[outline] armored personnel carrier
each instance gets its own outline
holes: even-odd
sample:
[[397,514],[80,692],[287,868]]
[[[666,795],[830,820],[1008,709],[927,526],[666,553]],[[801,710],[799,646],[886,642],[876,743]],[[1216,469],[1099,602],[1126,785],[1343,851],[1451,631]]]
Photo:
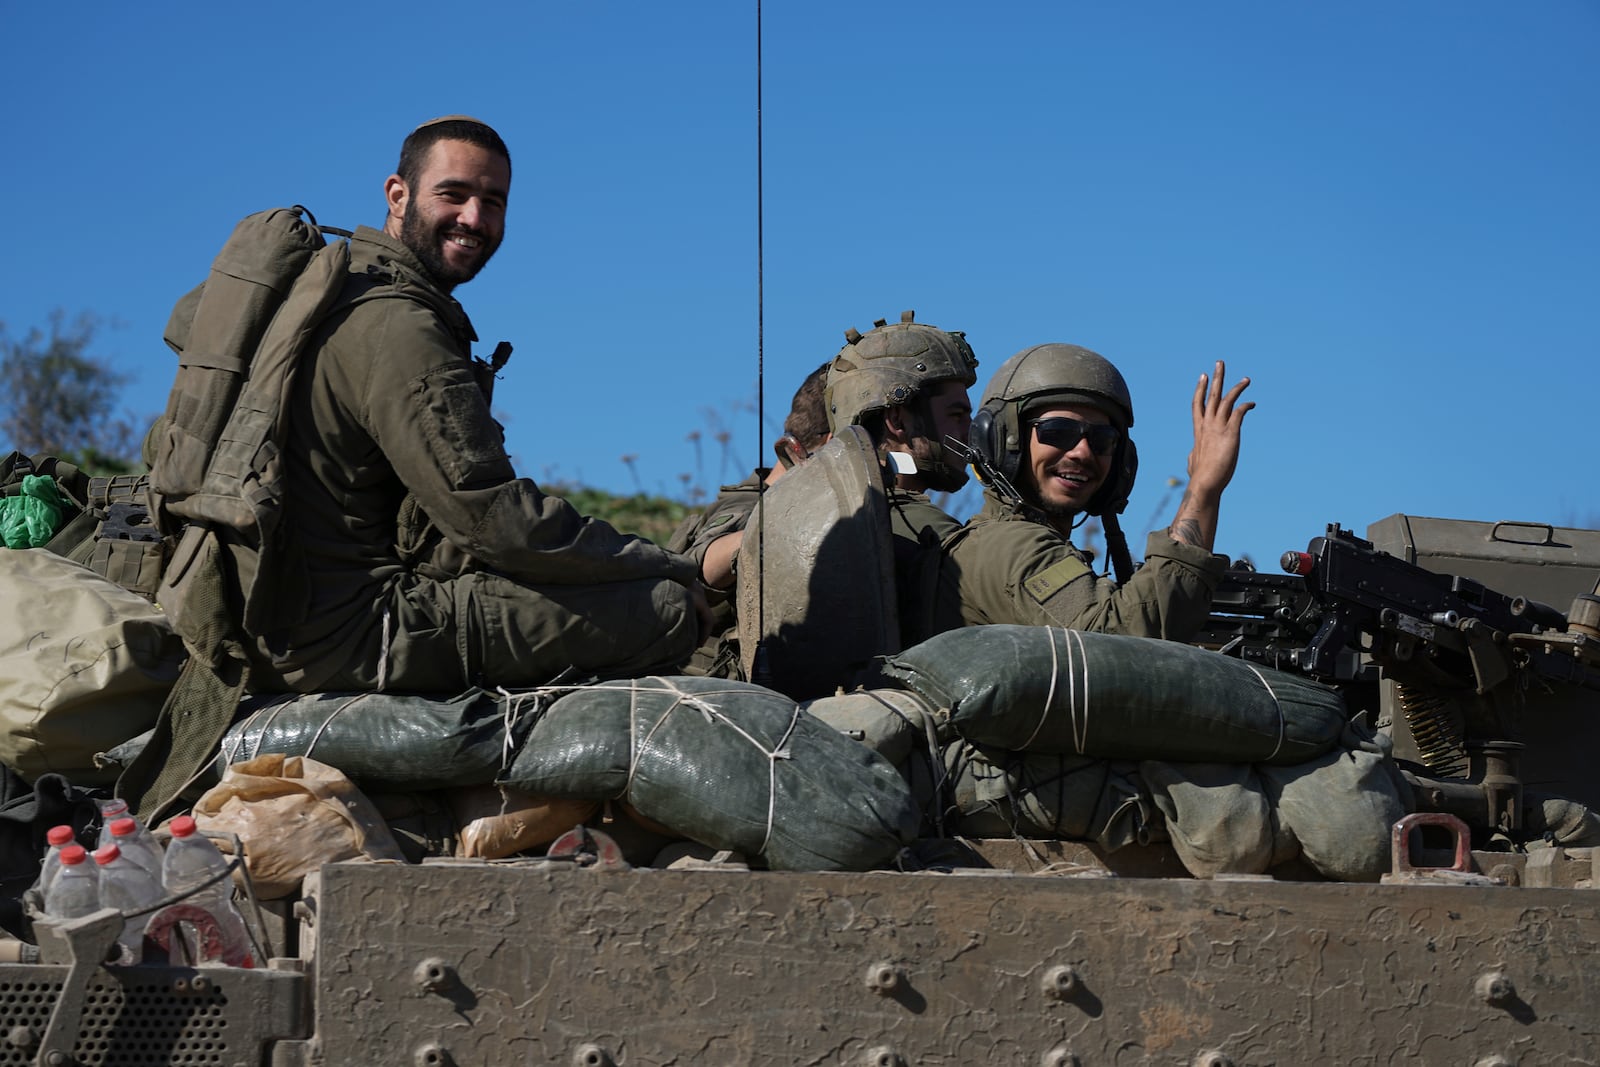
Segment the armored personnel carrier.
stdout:
[[0,1064],[86,1065],[553,1064],[1140,1064],[1401,1063],[1494,1065],[1595,1062],[1600,1035],[1600,850],[1527,839],[1526,798],[1538,791],[1597,805],[1594,652],[1600,532],[1521,523],[1476,523],[1394,515],[1353,536],[1335,528],[1289,560],[1294,575],[1235,574],[1220,593],[1206,642],[1230,655],[1317,674],[1381,717],[1431,793],[1393,832],[1390,872],[1378,885],[1318,881],[1296,871],[1195,880],[1162,845],[1106,852],[1086,843],[1009,839],[945,841],[920,853],[922,870],[814,873],[751,870],[716,858],[669,869],[630,867],[625,827],[579,830],[536,859],[328,865],[265,915],[266,968],[99,965],[120,917],[112,911],[58,927],[40,924],[40,961],[0,964]]

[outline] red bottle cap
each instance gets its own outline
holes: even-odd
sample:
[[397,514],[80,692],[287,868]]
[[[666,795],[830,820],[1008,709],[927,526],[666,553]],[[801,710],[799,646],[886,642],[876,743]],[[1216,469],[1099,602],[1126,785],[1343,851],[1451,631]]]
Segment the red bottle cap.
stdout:
[[71,826],[65,825],[58,825],[50,829],[47,833],[47,842],[52,846],[66,846],[74,840],[75,834]]

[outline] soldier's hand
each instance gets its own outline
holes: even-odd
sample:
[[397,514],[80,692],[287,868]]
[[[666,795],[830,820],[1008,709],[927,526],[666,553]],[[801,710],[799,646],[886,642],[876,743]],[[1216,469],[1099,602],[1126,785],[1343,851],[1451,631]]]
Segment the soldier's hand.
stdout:
[[1254,402],[1239,403],[1239,398],[1250,383],[1250,378],[1243,378],[1224,394],[1225,362],[1218,360],[1212,376],[1200,375],[1193,399],[1194,444],[1188,460],[1189,491],[1200,498],[1215,501],[1231,480],[1238,460],[1242,422],[1247,412],[1255,407]]

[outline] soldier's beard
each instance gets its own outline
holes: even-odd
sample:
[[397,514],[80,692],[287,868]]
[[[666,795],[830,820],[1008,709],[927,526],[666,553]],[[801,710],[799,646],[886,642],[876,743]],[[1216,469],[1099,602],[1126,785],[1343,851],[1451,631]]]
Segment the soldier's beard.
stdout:
[[957,465],[951,462],[951,452],[926,436],[919,436],[912,441],[912,455],[925,486],[930,491],[953,493],[963,488],[971,477],[966,465]]
[[[491,259],[498,246],[485,232],[467,227],[440,227],[430,219],[425,219],[417,208],[417,201],[414,197],[407,204],[402,221],[401,240],[418,258],[429,275],[447,293],[457,286],[471,280]],[[482,254],[470,267],[455,267],[450,265],[444,256],[442,245],[447,233],[455,229],[480,238]]]

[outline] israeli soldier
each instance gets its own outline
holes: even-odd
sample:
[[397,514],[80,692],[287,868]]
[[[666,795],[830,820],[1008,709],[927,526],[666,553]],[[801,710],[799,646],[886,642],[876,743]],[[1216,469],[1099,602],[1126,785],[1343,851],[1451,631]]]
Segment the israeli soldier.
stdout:
[[977,360],[963,333],[914,322],[914,312],[906,311],[895,325],[880,319],[866,335],[852,329],[846,332],[847,343],[829,366],[826,399],[830,427],[836,434],[843,426],[858,425],[868,432],[889,475],[888,496],[903,644],[910,645],[958,624],[953,618],[941,621],[935,617],[941,542],[962,528],[960,523],[935,505],[927,493],[960,491],[970,477],[964,460],[946,441],[964,442],[973,416],[968,391],[976,382]]
[[710,634],[695,653],[684,673],[743,679],[734,627],[737,622],[735,607],[736,564],[747,524],[763,491],[806,461],[831,438],[823,398],[829,363],[825,362],[809,374],[795,393],[781,435],[774,447],[777,462],[771,467],[759,467],[740,483],[723,486],[709,507],[686,518],[667,543],[669,550],[683,553],[696,562],[710,602],[712,618]]
[[1003,623],[1045,625],[1190,642],[1204,621],[1228,560],[1212,552],[1221,497],[1236,468],[1243,418],[1255,404],[1239,401],[1248,377],[1224,392],[1224,363],[1217,362],[1212,376],[1201,375],[1193,397],[1194,444],[1188,460],[1189,483],[1171,526],[1149,535],[1144,564],[1119,584],[1096,576],[1089,556],[1070,541],[1073,530],[1089,516],[1101,516],[1110,534],[1132,490],[1138,457],[1129,433],[1134,420],[1132,398],[1121,373],[1101,355],[1072,344],[1045,344],[1026,349],[1005,362],[989,382],[972,425],[970,443],[986,491],[983,509],[954,537],[947,540],[940,601],[956,601],[965,624]]
[[352,240],[348,294],[375,285],[415,288],[430,300],[370,299],[333,312],[311,343],[288,401],[286,547],[272,627],[257,636],[257,678],[263,686],[294,691],[391,689],[456,692],[469,685],[537,685],[567,670],[623,677],[685,660],[697,643],[703,600],[690,560],[589,518],[515,473],[490,406],[483,364],[471,355],[472,326],[450,294],[487,264],[504,235],[511,174],[510,155],[496,131],[474,119],[454,116],[421,125],[406,138],[396,172],[385,181],[386,220],[382,231],[361,227]]

